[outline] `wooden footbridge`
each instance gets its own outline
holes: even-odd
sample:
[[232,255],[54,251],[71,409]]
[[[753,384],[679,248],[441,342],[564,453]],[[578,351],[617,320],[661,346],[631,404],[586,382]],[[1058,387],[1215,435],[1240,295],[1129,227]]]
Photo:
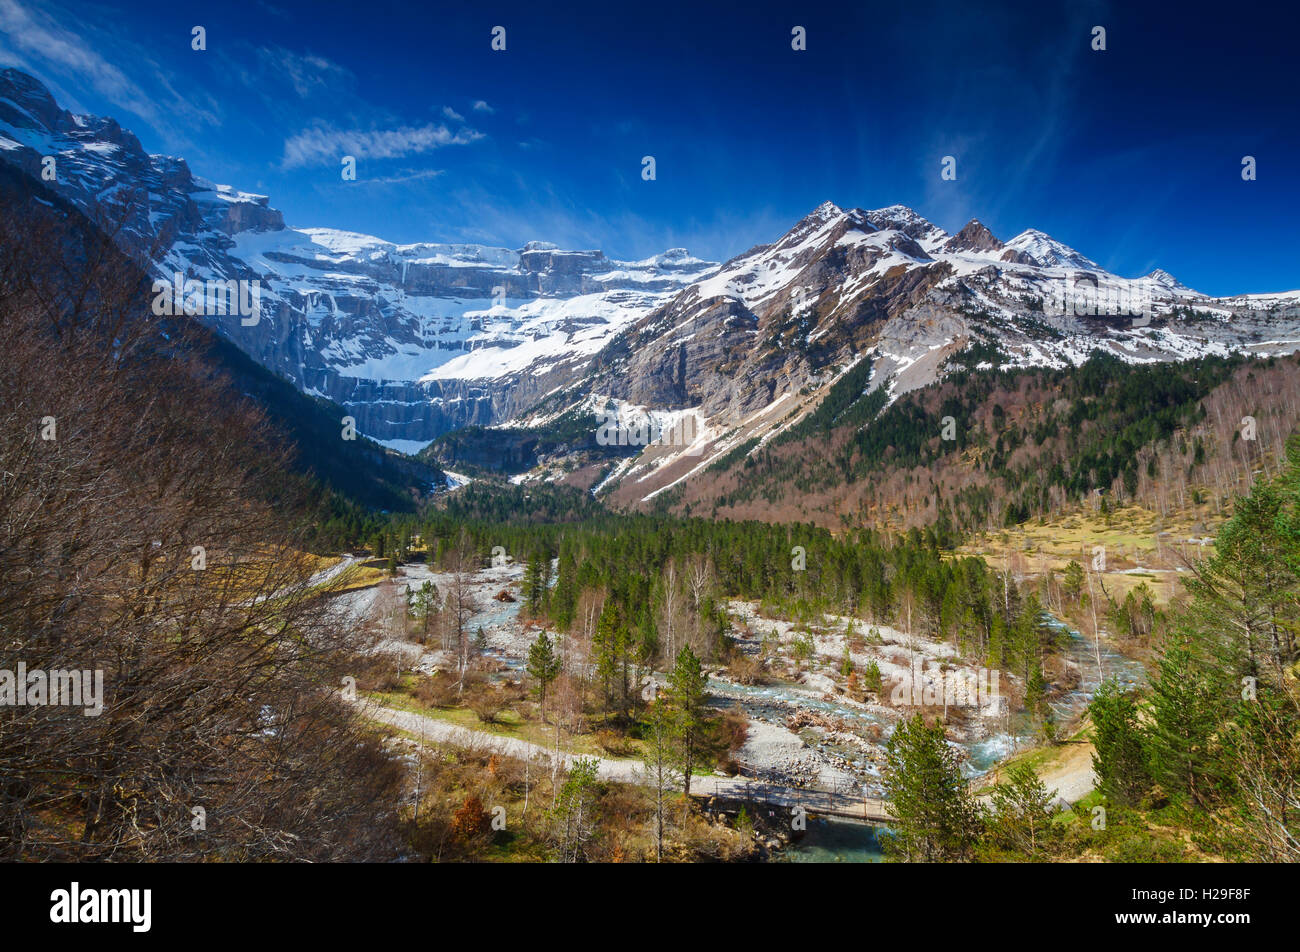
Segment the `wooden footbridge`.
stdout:
[[802,787],[781,785],[754,778],[739,777],[727,778],[704,777],[692,779],[691,796],[744,803],[758,809],[781,810],[787,813],[801,807],[807,814],[852,819],[880,826],[887,825],[893,818],[888,800],[870,796],[848,787],[832,788]]

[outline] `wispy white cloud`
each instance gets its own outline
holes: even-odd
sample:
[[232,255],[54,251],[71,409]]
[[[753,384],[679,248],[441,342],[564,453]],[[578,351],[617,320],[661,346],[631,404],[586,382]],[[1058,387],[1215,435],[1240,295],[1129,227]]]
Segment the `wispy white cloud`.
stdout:
[[[197,105],[192,99],[179,95],[145,50],[124,37],[101,33],[81,19],[64,15],[63,20],[77,22],[83,29],[82,35],[64,27],[48,6],[44,10],[31,8],[16,0],[0,0],[0,57],[45,78],[51,73],[70,82],[84,84],[157,128],[165,128],[179,119],[195,124],[217,122],[216,107],[210,101],[208,107]],[[101,55],[98,49],[111,49],[133,62],[143,65],[154,89],[147,89]],[[75,99],[75,90],[68,90],[56,82],[63,99]]]
[[292,15],[287,11],[264,0],[257,0],[256,6],[265,13],[278,19],[289,21]]
[[315,53],[299,53],[274,44],[258,46],[237,40],[212,51],[217,67],[216,73],[219,80],[236,85],[257,98],[278,124],[300,125],[305,109],[323,104],[348,112],[357,110],[364,111],[369,107],[355,95],[356,75],[349,69]]
[[[1097,21],[1086,5],[1068,10],[1069,27],[1048,35],[1036,49],[1022,50],[1013,46],[1018,35],[1009,22],[1014,14],[1007,10],[963,9],[946,17],[943,29],[933,37],[933,53],[945,61],[958,57],[969,45],[973,32],[1003,46],[991,46],[978,83],[952,84],[947,101],[936,100],[925,123],[932,132],[920,142],[920,173],[924,184],[923,205],[929,218],[953,230],[975,216],[987,224],[1000,220],[1005,212],[1019,205],[1042,169],[1051,167],[1071,140],[1080,59],[1088,55],[1088,26]],[[1033,107],[1018,106],[1010,113],[1005,102],[987,100],[987,86],[995,81],[1009,87],[1021,85],[1020,99],[1032,101]],[[952,154],[957,164],[957,181],[945,181],[940,177],[941,157]],[[1030,87],[1022,87],[1025,71],[1040,79]]]
[[425,169],[423,170],[410,170],[376,178],[369,178],[361,177],[356,180],[356,184],[361,185],[388,186],[392,185],[405,184],[437,178],[445,174],[445,170],[437,169]]
[[474,111],[490,114],[494,113],[495,109],[486,102],[482,100],[478,100],[474,102],[472,107]]
[[458,122],[464,122],[464,117],[463,116],[450,107],[444,107],[442,111],[444,116],[450,120]]
[[277,46],[258,48],[257,53],[258,61],[264,71],[281,77],[292,87],[299,98],[306,99],[320,92],[328,92],[341,86],[350,86],[355,78],[350,70],[323,57],[313,54],[298,54]]
[[454,132],[443,124],[430,124],[382,130],[341,130],[327,123],[322,123],[294,135],[285,141],[282,167],[287,169],[301,167],[327,160],[337,161],[343,155],[369,159],[389,159],[430,152],[447,146],[468,144],[484,137],[483,133],[465,127]]

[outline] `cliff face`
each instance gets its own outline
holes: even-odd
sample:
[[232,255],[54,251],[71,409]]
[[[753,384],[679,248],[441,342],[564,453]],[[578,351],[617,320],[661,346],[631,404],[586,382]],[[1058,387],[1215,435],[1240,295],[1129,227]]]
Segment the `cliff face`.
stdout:
[[421,243],[401,246],[373,237],[328,229],[290,229],[266,197],[209,182],[193,174],[183,159],[147,154],[137,139],[111,119],[74,115],[60,108],[41,82],[16,70],[0,71],[0,158],[40,181],[44,156],[55,157],[57,177],[46,184],[116,236],[120,244],[162,280],[258,282],[259,306],[255,323],[240,314],[200,313],[195,315],[265,366],[286,377],[306,392],[327,396],[347,406],[365,435],[409,451],[461,426],[499,422],[525,405],[548,363],[591,356],[618,330],[716,266],[676,249],[643,261],[622,263],[597,250],[567,251],[540,241],[518,250],[471,245]]
[[545,427],[558,417],[608,405],[635,412],[693,416],[701,445],[654,450],[615,476],[643,482],[647,494],[747,441],[765,438],[811,410],[837,379],[866,362],[865,390],[884,390],[889,399],[935,381],[954,367],[1073,366],[1099,349],[1136,363],[1232,352],[1285,353],[1300,347],[1300,292],[1214,299],[1189,289],[1162,270],[1134,280],[1111,274],[1084,255],[1033,228],[1004,242],[975,220],[952,236],[904,205],[865,211],[823,203],[771,244],[760,245],[719,266],[675,249],[639,262],[613,261],[597,250],[565,250],[538,240],[517,250],[466,244],[395,244],[369,236],[325,228],[289,228],[266,198],[197,178],[182,159],[148,155],[114,120],[64,112],[39,82],[14,70],[0,71],[0,159],[39,180],[46,155],[57,158],[58,181],[46,184],[95,221],[106,222],[121,243],[162,279],[257,282],[260,304],[256,320],[211,311],[196,315],[243,351],[310,394],[324,395],[346,406],[363,434],[410,453],[465,426]]
[[620,467],[607,483],[619,503],[642,503],[666,488],[706,472],[713,461],[746,445],[752,448],[801,419],[850,371],[860,373],[865,393],[883,389],[885,402],[935,382],[954,368],[1077,367],[1098,349],[1128,362],[1174,361],[1226,353],[1283,354],[1300,349],[1300,292],[1213,299],[1188,288],[1162,271],[1131,280],[1107,272],[1088,257],[1033,229],[1003,243],[976,220],[951,237],[907,207],[844,211],[826,202],[775,241],[732,259],[635,323],[606,347],[573,390],[574,399],[598,397],[651,412],[668,408],[698,416],[700,438],[694,446],[648,449]]

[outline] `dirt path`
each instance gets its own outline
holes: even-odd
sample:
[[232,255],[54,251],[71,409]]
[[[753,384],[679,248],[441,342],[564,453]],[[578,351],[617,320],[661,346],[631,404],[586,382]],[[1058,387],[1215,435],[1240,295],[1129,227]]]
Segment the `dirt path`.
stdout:
[[[883,816],[888,807],[879,799],[862,799],[828,795],[824,792],[754,783],[743,778],[729,777],[692,777],[691,795],[764,800],[774,807],[803,806],[807,811],[876,819]],[[368,700],[362,702],[365,716],[423,738],[430,743],[450,743],[466,747],[482,748],[508,756],[526,759],[547,758],[547,767],[554,752],[536,743],[474,730],[416,713],[392,708]],[[597,774],[601,779],[648,786],[650,782],[644,763],[635,759],[600,758],[597,767]],[[560,750],[559,759],[566,769],[578,755]]]
[[[529,741],[471,729],[413,712],[387,707],[371,701],[365,703],[364,712],[366,716],[425,739],[430,743],[449,743],[464,747],[483,748],[508,756],[526,760],[541,758],[549,759],[554,756],[554,750]],[[600,758],[597,771],[602,779],[631,783],[641,783],[644,766],[640,761],[631,759]],[[558,757],[566,769],[579,755],[561,749]]]
[[[1035,764],[1035,772],[1046,787],[1052,800],[1062,799],[1071,804],[1076,803],[1095,789],[1096,779],[1091,760],[1095,749],[1091,741],[1081,740],[1068,741],[1053,749],[1051,759],[1045,762]],[[988,788],[1001,778],[1007,766],[1005,762],[986,774],[977,788],[980,800],[988,802]]]
[[1062,755],[1040,770],[1038,774],[1055,800],[1058,796],[1070,803],[1075,803],[1092,791],[1097,783],[1092,764],[1093,745],[1089,742],[1076,742],[1064,745]]

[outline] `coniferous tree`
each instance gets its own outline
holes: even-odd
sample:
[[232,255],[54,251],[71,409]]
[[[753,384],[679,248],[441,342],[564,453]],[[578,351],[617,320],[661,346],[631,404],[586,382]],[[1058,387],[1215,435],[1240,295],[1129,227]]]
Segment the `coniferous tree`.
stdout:
[[662,695],[671,712],[672,731],[676,748],[676,760],[683,778],[683,793],[689,797],[691,778],[707,739],[708,722],[705,695],[707,680],[699,659],[687,645],[679,652],[676,663],[668,678],[668,683]]
[[1100,790],[1115,801],[1125,805],[1135,805],[1151,786],[1146,766],[1142,732],[1138,719],[1138,709],[1134,695],[1112,680],[1107,680],[1097,690],[1088,708],[1092,720],[1095,751],[1092,759]]
[[1286,673],[1297,660],[1297,633],[1300,629],[1300,506],[1299,493],[1287,481],[1300,479],[1300,443],[1292,441],[1298,456],[1283,479],[1256,484],[1249,496],[1239,500],[1233,516],[1218,532],[1213,556],[1196,567],[1192,577],[1186,583],[1195,600],[1198,627],[1207,645],[1212,645],[1220,663],[1236,675],[1280,686],[1286,681]]
[[885,793],[894,817],[886,843],[887,851],[910,861],[952,861],[969,859],[978,837],[979,815],[977,807],[969,793],[954,752],[945,739],[943,725],[927,727],[921,714],[898,723],[886,747],[886,763],[883,773]]
[[1214,677],[1203,658],[1197,658],[1189,647],[1175,644],[1166,648],[1158,662],[1158,674],[1151,684],[1151,723],[1146,733],[1147,761],[1150,775],[1167,793],[1186,795],[1202,806],[1206,805],[1210,788],[1219,772],[1215,751],[1215,736],[1226,712],[1223,679]]
[[566,779],[558,793],[552,815],[555,822],[553,837],[561,862],[580,862],[586,859],[589,845],[596,835],[595,801],[599,783],[597,771],[599,760],[580,757],[573,762]]
[[879,695],[883,686],[883,678],[876,659],[872,658],[867,664],[864,670],[863,679],[863,685],[866,690]]
[[1066,567],[1062,584],[1062,593],[1069,604],[1077,604],[1084,587],[1084,570],[1078,561],[1071,560]]
[[418,589],[408,589],[407,596],[409,613],[420,624],[421,638],[421,643],[427,643],[430,625],[437,612],[439,598],[437,589],[431,580],[425,580]]
[[549,601],[551,576],[551,554],[543,549],[533,553],[526,563],[524,576],[521,585],[528,614],[533,617],[541,617],[545,612]]
[[994,840],[1004,847],[1030,858],[1039,858],[1045,854],[1048,843],[1053,839],[1050,822],[1052,810],[1051,793],[1030,765],[1022,763],[1008,769],[1002,782],[993,788],[990,797],[993,813],[988,819],[989,833]]
[[644,761],[648,778],[654,789],[655,802],[654,819],[654,830],[656,861],[662,862],[666,820],[665,801],[669,789],[676,781],[675,759],[673,752],[675,711],[663,696],[652,699],[646,718],[647,727],[645,736]]
[[526,668],[527,673],[537,681],[542,722],[546,721],[545,707],[546,693],[549,686],[560,674],[562,663],[559,657],[555,654],[552,643],[546,632],[542,632],[530,647]]
[[618,616],[617,609],[612,600],[605,604],[592,639],[592,652],[597,674],[601,684],[603,709],[608,713],[614,696],[613,684],[615,677],[622,672],[621,659],[625,646],[625,631]]

